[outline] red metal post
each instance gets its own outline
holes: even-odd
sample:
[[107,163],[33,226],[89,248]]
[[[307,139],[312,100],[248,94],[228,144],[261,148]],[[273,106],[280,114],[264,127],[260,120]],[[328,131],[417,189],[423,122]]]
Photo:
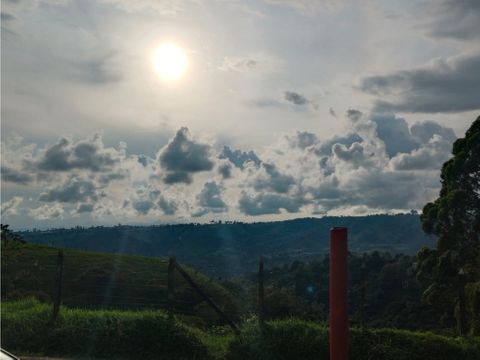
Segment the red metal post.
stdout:
[[347,360],[348,356],[348,323],[347,300],[347,279],[348,275],[347,264],[347,254],[348,250],[347,241],[347,228],[341,227],[335,227],[330,230],[330,272],[329,295],[329,302],[330,312],[329,316],[330,328],[330,360]]

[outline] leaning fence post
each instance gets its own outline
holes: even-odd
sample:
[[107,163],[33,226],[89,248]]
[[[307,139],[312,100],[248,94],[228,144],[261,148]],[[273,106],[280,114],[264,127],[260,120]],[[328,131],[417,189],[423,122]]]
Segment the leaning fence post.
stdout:
[[239,331],[237,327],[227,316],[215,303],[212,299],[209,298],[206,294],[195,282],[190,276],[178,263],[174,263],[177,271],[202,298],[206,301],[223,320],[239,335]]
[[264,297],[264,260],[263,256],[261,256],[259,262],[258,283],[258,305],[259,319],[260,327],[263,329],[265,322],[265,318]]
[[170,317],[173,317],[174,312],[175,308],[175,261],[176,263],[175,257],[170,257],[169,259],[168,272],[168,291],[167,289],[168,312]]
[[53,319],[55,320],[57,317],[59,312],[61,301],[62,292],[63,272],[63,260],[64,258],[62,249],[59,249],[57,258],[56,279],[54,292],[53,311]]
[[335,227],[330,230],[330,273],[329,296],[329,302],[330,312],[329,316],[330,328],[329,338],[330,346],[330,360],[347,360],[348,356],[348,325],[347,302],[347,288],[348,272],[347,255],[348,251],[347,244],[347,228],[343,227]]

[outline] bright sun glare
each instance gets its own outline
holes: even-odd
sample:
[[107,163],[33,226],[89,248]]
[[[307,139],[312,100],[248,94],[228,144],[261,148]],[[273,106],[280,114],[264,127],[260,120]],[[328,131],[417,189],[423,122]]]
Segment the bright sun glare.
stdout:
[[151,60],[156,73],[162,80],[173,81],[181,78],[187,70],[189,63],[185,51],[179,46],[173,43],[164,43],[154,50]]

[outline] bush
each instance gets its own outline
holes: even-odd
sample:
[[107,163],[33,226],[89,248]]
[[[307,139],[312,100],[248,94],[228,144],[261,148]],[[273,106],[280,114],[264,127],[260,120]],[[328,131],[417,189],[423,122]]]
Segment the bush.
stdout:
[[52,322],[50,305],[42,304],[35,300],[30,299],[11,303],[4,304],[2,310],[2,346],[15,351],[21,352],[40,353],[50,355],[69,355],[108,358],[175,359],[204,359],[209,358],[207,349],[192,331],[182,324],[171,320],[161,311],[98,311],[62,308],[56,321]]
[[[350,330],[350,360],[460,360],[473,360],[480,359],[480,338],[465,340],[436,335],[429,333],[421,333],[401,330],[385,329],[363,330],[354,328]],[[280,360],[295,359],[329,359],[328,329],[324,324],[308,322],[295,319],[279,320],[267,322],[263,333],[259,328],[254,320],[243,327],[241,336],[230,344],[227,359],[233,360],[248,359],[276,359]]]

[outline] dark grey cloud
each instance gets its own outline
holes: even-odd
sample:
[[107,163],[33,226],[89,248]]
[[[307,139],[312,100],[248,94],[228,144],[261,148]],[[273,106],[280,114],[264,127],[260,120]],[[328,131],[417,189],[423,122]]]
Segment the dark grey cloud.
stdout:
[[153,162],[153,159],[145,155],[141,154],[142,155],[137,155],[137,160],[143,167],[147,167],[149,163]]
[[16,19],[16,17],[15,16],[5,12],[1,12],[1,21],[4,22],[10,22]]
[[302,95],[296,92],[290,91],[285,91],[284,94],[284,100],[285,100],[295,105],[304,105],[308,103],[310,101]]
[[377,129],[377,135],[384,143],[387,154],[391,157],[395,156],[398,153],[407,153],[419,147],[419,143],[413,138],[410,132],[409,126],[405,119],[396,117],[393,115],[374,115],[371,120],[375,122]]
[[221,174],[223,179],[226,179],[231,178],[232,166],[231,167],[230,163],[222,163],[224,164],[220,164],[218,168],[219,173]]
[[480,38],[480,2],[477,0],[430,0],[427,4],[429,13],[432,15],[428,25],[429,29],[429,34],[434,37],[443,38],[451,38],[459,40],[472,40]]
[[316,135],[312,133],[306,131],[300,132],[302,131],[297,131],[296,135],[288,138],[289,141],[292,146],[292,147],[296,147],[302,149],[304,149],[318,143],[318,139]]
[[203,188],[201,192],[197,196],[197,201],[201,209],[192,215],[195,216],[200,216],[210,212],[216,213],[223,212],[227,211],[228,208],[226,203],[223,200],[221,196],[222,189],[215,181],[205,183]]
[[74,177],[72,177],[63,184],[56,188],[49,189],[45,192],[41,193],[38,200],[46,202],[58,202],[71,203],[80,202],[88,200],[97,200],[98,198],[96,191],[96,187],[94,183],[91,179],[85,179]]
[[335,144],[332,148],[332,152],[340,159],[344,161],[351,162],[358,165],[364,161],[364,147],[359,143],[355,142],[349,147],[342,144]]
[[133,201],[132,204],[133,208],[139,213],[143,215],[144,215],[148,214],[151,209],[155,208],[155,204],[150,200],[139,200],[137,201]]
[[452,143],[456,140],[456,136],[454,132],[451,128],[444,127],[437,123],[432,121],[425,121],[423,122],[418,122],[412,125],[410,129],[412,135],[419,143],[424,144],[428,143],[432,139],[433,135],[438,135]]
[[363,113],[361,111],[354,109],[348,109],[347,112],[347,116],[351,121],[356,122],[363,116]]
[[281,209],[283,209],[290,213],[295,213],[299,211],[301,207],[305,203],[301,198],[290,197],[285,195],[262,193],[252,196],[251,196],[243,192],[238,204],[241,212],[247,215],[254,216],[269,214],[279,214]]
[[30,166],[33,166],[40,170],[49,171],[69,171],[75,169],[84,169],[96,172],[110,170],[114,165],[120,161],[121,153],[111,148],[104,148],[101,136],[97,134],[93,138],[75,143],[72,143],[71,140],[64,138],[60,139],[59,142],[49,148],[43,153],[38,161],[29,163]]
[[23,185],[26,185],[33,181],[33,177],[29,174],[13,168],[8,166],[2,166],[1,169],[1,177],[2,181],[10,182]]
[[82,203],[77,206],[76,212],[80,214],[81,213],[91,213],[94,209],[94,204],[90,203]]
[[420,112],[427,113],[450,112],[459,112],[480,109],[480,102],[478,94],[480,94],[480,53],[475,53],[450,58],[446,60],[438,59],[429,65],[413,69],[397,71],[392,74],[371,76],[362,79],[359,88],[365,92],[378,96],[374,111],[381,112]]
[[257,177],[254,182],[254,187],[257,191],[266,189],[274,191],[278,193],[284,193],[288,192],[291,186],[295,184],[295,180],[293,176],[289,175],[281,174],[278,170],[274,164],[263,163],[262,165],[267,177],[261,176]]
[[164,182],[170,184],[181,182],[188,184],[192,182],[192,175],[197,172],[212,170],[214,164],[210,157],[210,145],[197,143],[190,139],[188,128],[182,127],[176,134],[174,138],[169,142],[159,155],[159,161],[162,167],[168,171],[167,175],[164,179]]
[[314,153],[318,156],[328,156],[332,155],[332,149],[335,144],[341,144],[350,147],[353,143],[358,142],[362,142],[363,140],[361,136],[356,133],[349,133],[345,135],[335,136],[331,138],[317,144],[314,149]]
[[170,201],[165,198],[166,197],[160,196],[158,201],[157,203],[158,207],[162,210],[165,215],[173,215],[177,212],[178,208],[178,207],[175,201]]
[[129,175],[129,171],[119,171],[117,172],[112,172],[105,174],[101,175],[98,179],[99,183],[103,185],[106,185],[113,181],[117,181],[126,179]]
[[225,146],[219,156],[220,159],[227,159],[237,167],[243,170],[245,163],[249,162],[253,162],[256,166],[260,166],[261,161],[254,151],[250,151],[246,152],[239,150],[232,150],[229,146]]
[[332,107],[329,108],[329,113],[332,117],[337,118],[337,114],[336,113]]
[[434,135],[434,137],[424,146],[417,149],[409,153],[405,153],[399,154],[391,160],[392,165],[395,170],[419,170],[423,171],[428,170],[436,170],[440,169],[443,163],[450,157],[451,141],[444,139],[438,135]]

